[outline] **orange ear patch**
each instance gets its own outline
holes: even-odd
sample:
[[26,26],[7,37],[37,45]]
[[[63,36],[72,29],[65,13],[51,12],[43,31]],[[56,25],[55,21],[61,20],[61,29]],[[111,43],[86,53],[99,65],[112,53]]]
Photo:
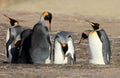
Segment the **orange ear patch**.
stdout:
[[48,12],[44,12],[43,15],[44,17],[48,15]]
[[62,46],[65,47],[68,45],[66,43],[62,43]]
[[15,44],[21,40],[14,40],[14,44]]
[[88,33],[84,32],[82,33],[86,34]]
[[20,23],[16,22],[15,21],[14,26],[16,26]]
[[99,26],[99,30],[101,28],[100,24]]

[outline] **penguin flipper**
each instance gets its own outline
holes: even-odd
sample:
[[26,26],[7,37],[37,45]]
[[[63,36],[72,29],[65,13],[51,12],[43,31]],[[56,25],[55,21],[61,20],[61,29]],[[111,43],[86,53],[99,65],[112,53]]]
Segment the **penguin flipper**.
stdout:
[[104,29],[100,30],[100,35],[101,33],[100,38],[102,42],[102,49],[104,60],[104,61],[107,65],[110,61],[111,52],[109,39],[105,31],[103,30]]
[[19,53],[20,57],[18,61],[18,63],[23,64],[31,64],[30,59],[31,61],[29,53],[29,48],[31,48],[26,46],[29,45],[30,47],[31,43],[30,45],[31,35],[31,31],[32,33],[31,29],[26,29],[28,30],[24,30],[21,34],[20,36],[21,38],[20,50]]
[[72,58],[70,53],[68,53],[65,57],[69,58],[67,59],[68,63],[66,64],[74,64],[75,62],[73,58]]

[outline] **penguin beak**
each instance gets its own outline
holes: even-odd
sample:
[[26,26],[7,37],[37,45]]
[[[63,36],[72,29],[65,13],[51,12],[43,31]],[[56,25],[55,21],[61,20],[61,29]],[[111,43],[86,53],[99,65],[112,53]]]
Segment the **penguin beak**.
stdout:
[[78,44],[79,44],[84,41],[84,38],[82,36],[81,38]]
[[93,28],[94,25],[93,22],[90,22],[90,24]]
[[92,22],[88,20],[84,20],[87,22],[92,26],[94,26],[93,22]]
[[83,32],[82,35],[81,40],[80,38],[79,44],[85,40],[87,37],[88,39],[87,32]]
[[20,23],[14,19],[11,18],[6,15],[3,16],[7,17],[12,27],[13,26],[16,26]]
[[51,20],[49,20],[49,23],[48,28],[50,32],[51,30]]

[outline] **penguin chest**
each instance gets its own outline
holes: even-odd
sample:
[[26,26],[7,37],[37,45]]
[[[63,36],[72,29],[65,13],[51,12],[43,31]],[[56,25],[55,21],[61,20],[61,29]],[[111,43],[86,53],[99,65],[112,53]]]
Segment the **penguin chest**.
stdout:
[[89,38],[89,42],[90,54],[90,63],[97,64],[104,64],[103,56],[102,51],[102,43],[96,31],[92,31],[94,32],[90,32]]
[[64,56],[61,45],[59,42],[55,41],[55,45],[54,54],[54,63],[57,64],[63,64],[64,60]]
[[[65,54],[64,54],[61,44],[59,42],[55,41],[55,45],[54,54],[54,63],[57,64],[66,64],[70,61],[69,60],[72,61],[70,60],[74,60],[74,46],[72,41],[68,41],[67,43],[68,45],[68,49]],[[73,59],[71,59],[71,58],[72,58]]]

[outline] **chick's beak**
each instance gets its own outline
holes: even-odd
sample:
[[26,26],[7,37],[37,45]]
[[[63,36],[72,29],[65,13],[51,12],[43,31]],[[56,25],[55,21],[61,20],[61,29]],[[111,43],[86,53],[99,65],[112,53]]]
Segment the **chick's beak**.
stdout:
[[84,38],[82,37],[79,42],[79,44],[84,41]]

